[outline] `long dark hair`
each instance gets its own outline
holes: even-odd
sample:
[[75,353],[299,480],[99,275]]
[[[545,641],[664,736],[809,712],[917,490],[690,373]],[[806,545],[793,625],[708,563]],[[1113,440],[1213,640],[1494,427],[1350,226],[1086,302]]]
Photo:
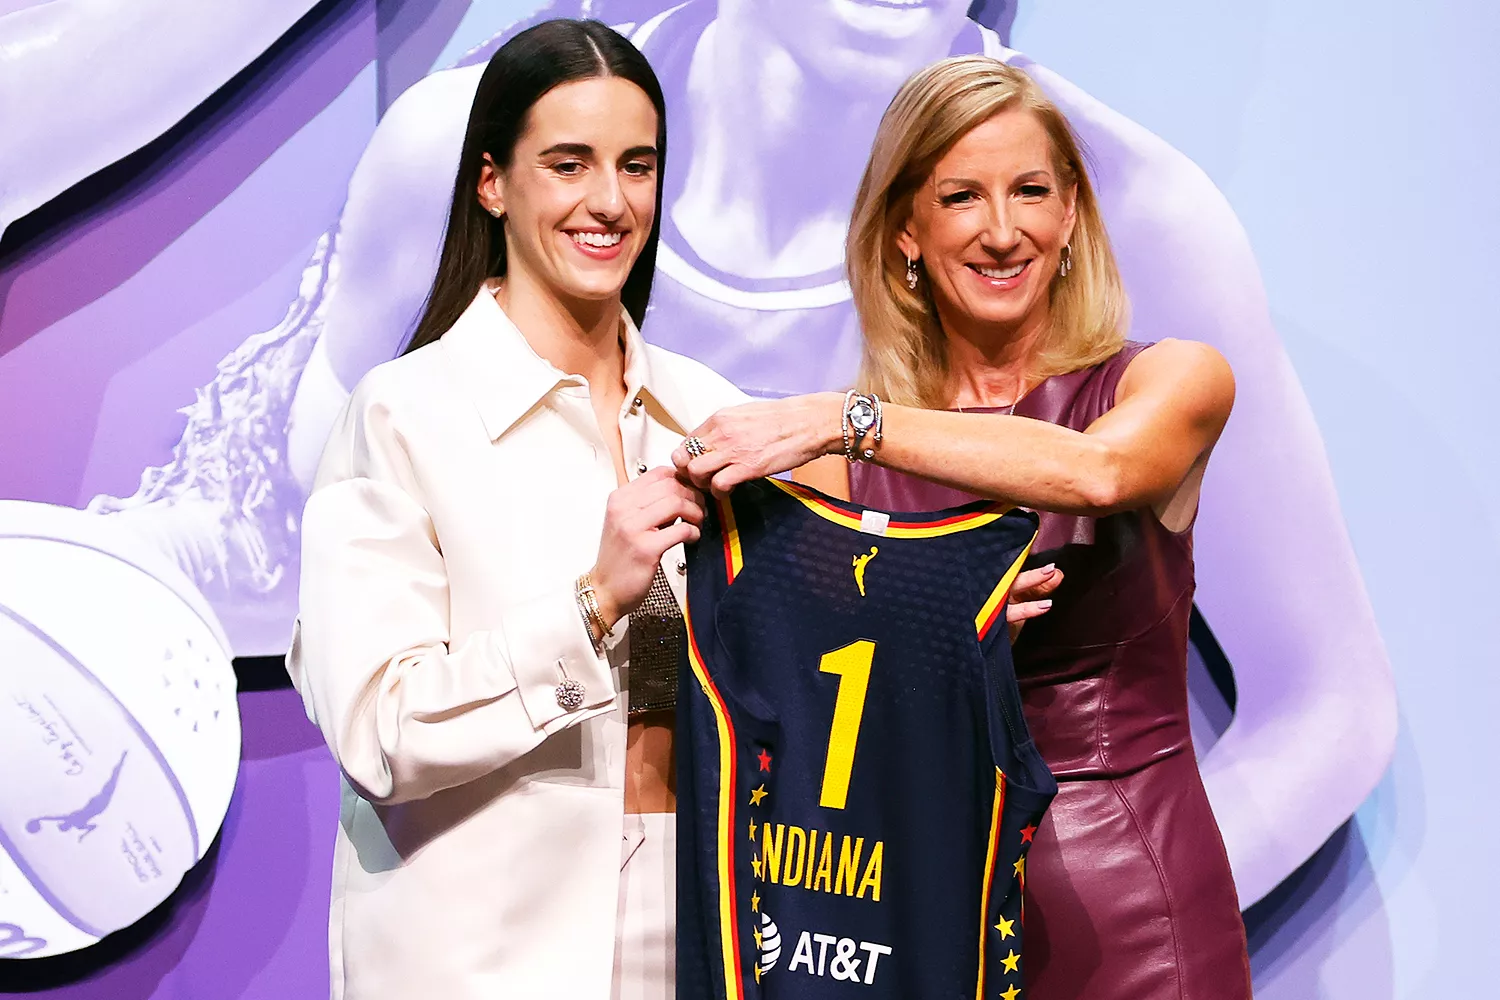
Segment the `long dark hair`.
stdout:
[[486,152],[500,170],[508,168],[532,106],[554,87],[577,80],[613,76],[635,83],[649,98],[658,114],[656,217],[648,239],[625,281],[621,297],[625,308],[638,327],[642,326],[651,291],[660,232],[662,179],[666,153],[666,112],[661,86],[647,60],[626,38],[598,21],[555,18],[516,34],[491,57],[478,85],[465,134],[445,236],[436,275],[421,316],[403,352],[407,353],[439,339],[469,306],[487,278],[506,275],[504,222],[491,216],[479,203],[477,189]]

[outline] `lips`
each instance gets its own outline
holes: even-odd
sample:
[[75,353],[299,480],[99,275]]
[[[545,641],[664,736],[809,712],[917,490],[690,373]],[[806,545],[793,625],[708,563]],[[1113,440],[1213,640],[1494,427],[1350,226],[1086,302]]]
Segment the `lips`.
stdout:
[[1023,261],[1013,266],[1001,268],[973,265],[968,265],[983,277],[999,280],[1014,278],[1020,275],[1030,261]]
[[1021,286],[1026,279],[1026,275],[1034,258],[1028,258],[1018,263],[1002,266],[987,264],[968,263],[964,266],[971,272],[982,287],[994,291],[1007,291]]
[[614,258],[622,251],[625,232],[619,231],[584,230],[571,230],[566,233],[575,248],[590,258],[598,260],[608,260]]
[[623,238],[623,232],[572,231],[568,233],[575,243],[597,248],[605,248],[617,245]]

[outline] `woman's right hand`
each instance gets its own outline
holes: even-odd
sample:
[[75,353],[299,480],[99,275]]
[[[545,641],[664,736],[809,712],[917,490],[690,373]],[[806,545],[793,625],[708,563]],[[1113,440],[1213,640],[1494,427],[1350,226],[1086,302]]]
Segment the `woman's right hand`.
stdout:
[[701,493],[680,480],[671,467],[656,467],[612,492],[609,497],[598,555],[590,575],[601,615],[609,627],[638,607],[646,596],[663,554],[674,545],[697,541],[705,513]]

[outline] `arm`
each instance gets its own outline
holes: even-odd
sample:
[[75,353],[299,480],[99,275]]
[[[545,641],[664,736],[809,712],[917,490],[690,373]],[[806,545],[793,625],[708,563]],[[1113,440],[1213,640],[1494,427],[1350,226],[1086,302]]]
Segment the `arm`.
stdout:
[[318,312],[323,330],[296,388],[288,420],[288,461],[298,481],[309,488],[332,423],[353,387],[369,369],[396,356],[418,319],[434,277],[468,113],[483,66],[434,73],[417,82],[393,103],[377,126],[351,177],[347,198],[336,227],[330,280]]
[[1203,777],[1226,843],[1243,906],[1257,901],[1295,870],[1349,818],[1380,781],[1395,749],[1397,710],[1390,666],[1339,507],[1333,479],[1311,408],[1273,324],[1252,247],[1230,204],[1209,178],[1180,151],[1043,66],[1027,69],[1059,104],[1095,154],[1101,199],[1133,306],[1136,328],[1151,337],[1199,337],[1225,354],[1238,379],[1236,416],[1217,445],[1194,534],[1199,606],[1234,669],[1237,697],[1234,720],[1201,762]]
[[1272,323],[1250,245],[1225,199],[1202,177],[1199,187],[1179,184],[1180,210],[1117,227],[1134,260],[1172,262],[1159,270],[1142,266],[1132,289],[1138,320],[1164,335],[1193,328],[1227,355],[1239,381],[1236,415],[1215,450],[1194,535],[1198,606],[1233,667],[1237,694],[1234,719],[1199,764],[1228,851],[1242,905],[1250,906],[1292,873],[1346,822],[1380,781],[1394,752],[1397,712],[1391,669],[1342,516],[1329,464],[1311,407]]
[[1202,465],[1227,420],[1234,396],[1234,381],[1227,364],[1214,349],[1187,341],[1167,341],[1149,348],[1132,361],[1118,385],[1116,405],[1082,433],[1045,422],[1016,417],[954,413],[903,407],[886,407],[884,443],[875,449],[878,463],[983,496],[1006,500],[1031,508],[1096,516],[1150,506],[1164,511],[1184,484],[1197,487],[1192,472]]
[[[421,502],[388,415],[356,394],[343,427],[334,435],[319,483],[306,507],[299,624],[288,659],[288,671],[345,774],[362,795],[381,804],[409,801],[476,779],[519,758],[553,734],[613,708],[616,694],[608,662],[597,653],[568,588],[497,610],[489,627],[455,640],[449,631],[449,581],[432,520]],[[560,708],[554,690],[564,676],[582,681],[588,699],[573,712]]]
[[[1120,381],[1115,406],[1083,432],[1021,417],[957,413],[887,405],[884,414],[884,441],[876,449],[876,460],[886,466],[976,494],[1039,509],[1097,516],[1128,509],[1173,506],[1183,486],[1196,490],[1196,476],[1226,422],[1234,396],[1234,379],[1217,351],[1200,344],[1175,340],[1150,347],[1135,358]],[[839,433],[842,396],[827,394],[748,404],[719,412],[695,432],[711,449],[702,458],[681,462],[695,482],[721,492],[751,478],[778,473],[843,449]]]

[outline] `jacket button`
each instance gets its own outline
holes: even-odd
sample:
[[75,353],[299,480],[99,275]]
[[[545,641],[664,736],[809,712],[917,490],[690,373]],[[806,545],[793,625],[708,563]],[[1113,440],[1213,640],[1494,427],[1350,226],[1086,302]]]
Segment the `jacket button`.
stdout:
[[676,565],[676,569],[679,575],[685,575],[687,568],[685,560],[679,559]]
[[582,707],[585,697],[585,689],[583,683],[569,677],[555,688],[555,696],[558,706],[566,711],[574,711]]
[[639,410],[643,404],[642,398],[638,396],[633,399],[631,406],[631,410]]
[[638,462],[636,466],[637,474],[645,474],[648,470],[648,466],[643,462]]

